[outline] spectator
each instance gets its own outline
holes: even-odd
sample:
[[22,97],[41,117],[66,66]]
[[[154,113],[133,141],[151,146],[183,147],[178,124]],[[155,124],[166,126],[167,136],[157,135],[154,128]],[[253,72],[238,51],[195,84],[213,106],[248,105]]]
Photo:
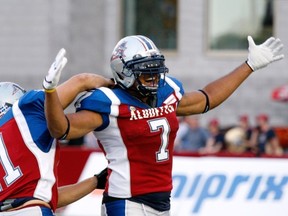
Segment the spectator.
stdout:
[[239,118],[239,127],[243,129],[244,132],[243,145],[245,148],[245,152],[251,152],[255,153],[256,151],[255,146],[251,143],[252,127],[250,124],[249,117],[246,115],[241,115]]
[[257,127],[253,130],[251,139],[253,144],[257,147],[257,155],[265,154],[275,156],[279,156],[283,154],[283,150],[280,145],[279,142],[278,138],[273,128],[270,126],[269,119],[268,115],[264,114],[259,114],[256,118]]
[[249,117],[246,115],[240,115],[238,119],[238,125],[234,127],[229,130],[225,133],[225,139],[227,150],[228,151],[232,153],[238,153],[251,152],[255,153],[255,147],[251,144],[251,140],[252,128],[250,125]]
[[175,142],[174,146],[175,144],[174,148],[179,145],[179,144],[181,141],[181,139],[188,130],[189,127],[186,121],[185,122],[185,117],[181,116],[177,116],[178,121],[179,125],[179,126],[175,139],[174,144]]
[[175,143],[175,151],[178,152],[197,152],[206,146],[209,140],[209,134],[208,130],[203,127],[201,127],[199,121],[199,117],[197,116],[187,116],[186,118],[185,116],[183,122],[180,122],[180,130],[178,131]]
[[225,143],[224,134],[220,129],[220,127],[219,120],[215,118],[211,120],[208,125],[208,129],[210,133],[211,138],[210,139],[206,146],[201,151],[202,153],[209,154],[213,154],[225,149]]

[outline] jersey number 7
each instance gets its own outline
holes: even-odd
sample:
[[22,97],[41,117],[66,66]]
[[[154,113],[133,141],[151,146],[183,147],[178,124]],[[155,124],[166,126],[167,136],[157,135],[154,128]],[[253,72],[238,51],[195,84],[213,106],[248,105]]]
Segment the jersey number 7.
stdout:
[[161,119],[157,119],[149,120],[148,123],[150,127],[150,131],[153,132],[157,132],[161,129],[162,129],[161,138],[161,144],[159,149],[156,153],[156,158],[157,162],[165,161],[169,159],[169,152],[168,148],[169,140],[170,126],[166,118],[159,118]]

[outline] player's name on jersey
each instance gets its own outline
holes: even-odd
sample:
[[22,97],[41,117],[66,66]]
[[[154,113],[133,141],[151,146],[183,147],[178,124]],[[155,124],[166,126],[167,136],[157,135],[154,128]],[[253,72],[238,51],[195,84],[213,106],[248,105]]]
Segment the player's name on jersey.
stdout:
[[170,113],[175,112],[175,109],[173,105],[164,105],[164,106],[152,108],[146,109],[138,109],[133,106],[130,107],[130,111],[131,115],[130,120],[134,120],[150,118],[155,117],[166,115]]

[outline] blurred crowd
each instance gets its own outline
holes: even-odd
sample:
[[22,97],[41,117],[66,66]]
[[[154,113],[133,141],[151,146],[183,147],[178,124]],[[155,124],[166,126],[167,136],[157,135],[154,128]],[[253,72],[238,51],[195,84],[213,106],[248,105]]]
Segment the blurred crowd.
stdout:
[[182,118],[179,118],[180,127],[176,138],[175,147],[175,152],[183,153],[183,152],[187,153],[212,154],[223,152],[237,154],[244,154],[250,153],[256,156],[266,155],[267,156],[282,156],[285,152],[285,150],[279,141],[278,135],[272,125],[270,125],[269,116],[265,114],[260,114],[255,117],[256,124],[252,127],[249,117],[246,115],[240,115],[234,126],[223,128],[219,119],[214,118],[210,120],[207,126],[200,125],[200,116],[190,116]]
[[[238,117],[238,122],[235,122],[235,125],[228,127],[223,127],[219,119],[215,118],[209,120],[207,125],[201,124],[201,115],[195,115],[184,117],[179,117],[179,129],[175,141],[175,147],[174,151],[177,153],[195,153],[204,155],[221,153],[242,154],[250,154],[256,156],[266,155],[267,156],[281,156],[285,154],[285,150],[288,155],[288,150],[280,143],[279,134],[274,127],[270,123],[268,114],[260,114],[255,117],[255,125],[252,125],[248,115],[242,115]],[[61,143],[66,146],[82,146],[88,148],[100,149],[99,148],[97,140],[93,134],[93,131],[85,136],[74,140],[67,140]]]

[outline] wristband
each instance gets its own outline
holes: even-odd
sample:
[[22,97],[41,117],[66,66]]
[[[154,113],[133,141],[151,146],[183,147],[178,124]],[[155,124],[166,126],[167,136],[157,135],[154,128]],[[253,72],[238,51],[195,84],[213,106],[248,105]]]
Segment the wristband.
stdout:
[[67,128],[65,132],[62,136],[57,139],[59,140],[63,140],[67,137],[70,130],[70,122],[67,116],[65,114],[65,117],[67,121]]
[[205,95],[206,100],[206,104],[204,109],[202,113],[205,113],[209,111],[210,109],[210,103],[209,98],[207,94],[204,90],[200,89],[197,91],[199,91]]
[[245,62],[252,71],[253,72],[254,72],[253,68],[249,65],[248,60],[245,61]]
[[52,93],[56,91],[56,88],[50,89],[46,89],[44,88],[45,93]]

